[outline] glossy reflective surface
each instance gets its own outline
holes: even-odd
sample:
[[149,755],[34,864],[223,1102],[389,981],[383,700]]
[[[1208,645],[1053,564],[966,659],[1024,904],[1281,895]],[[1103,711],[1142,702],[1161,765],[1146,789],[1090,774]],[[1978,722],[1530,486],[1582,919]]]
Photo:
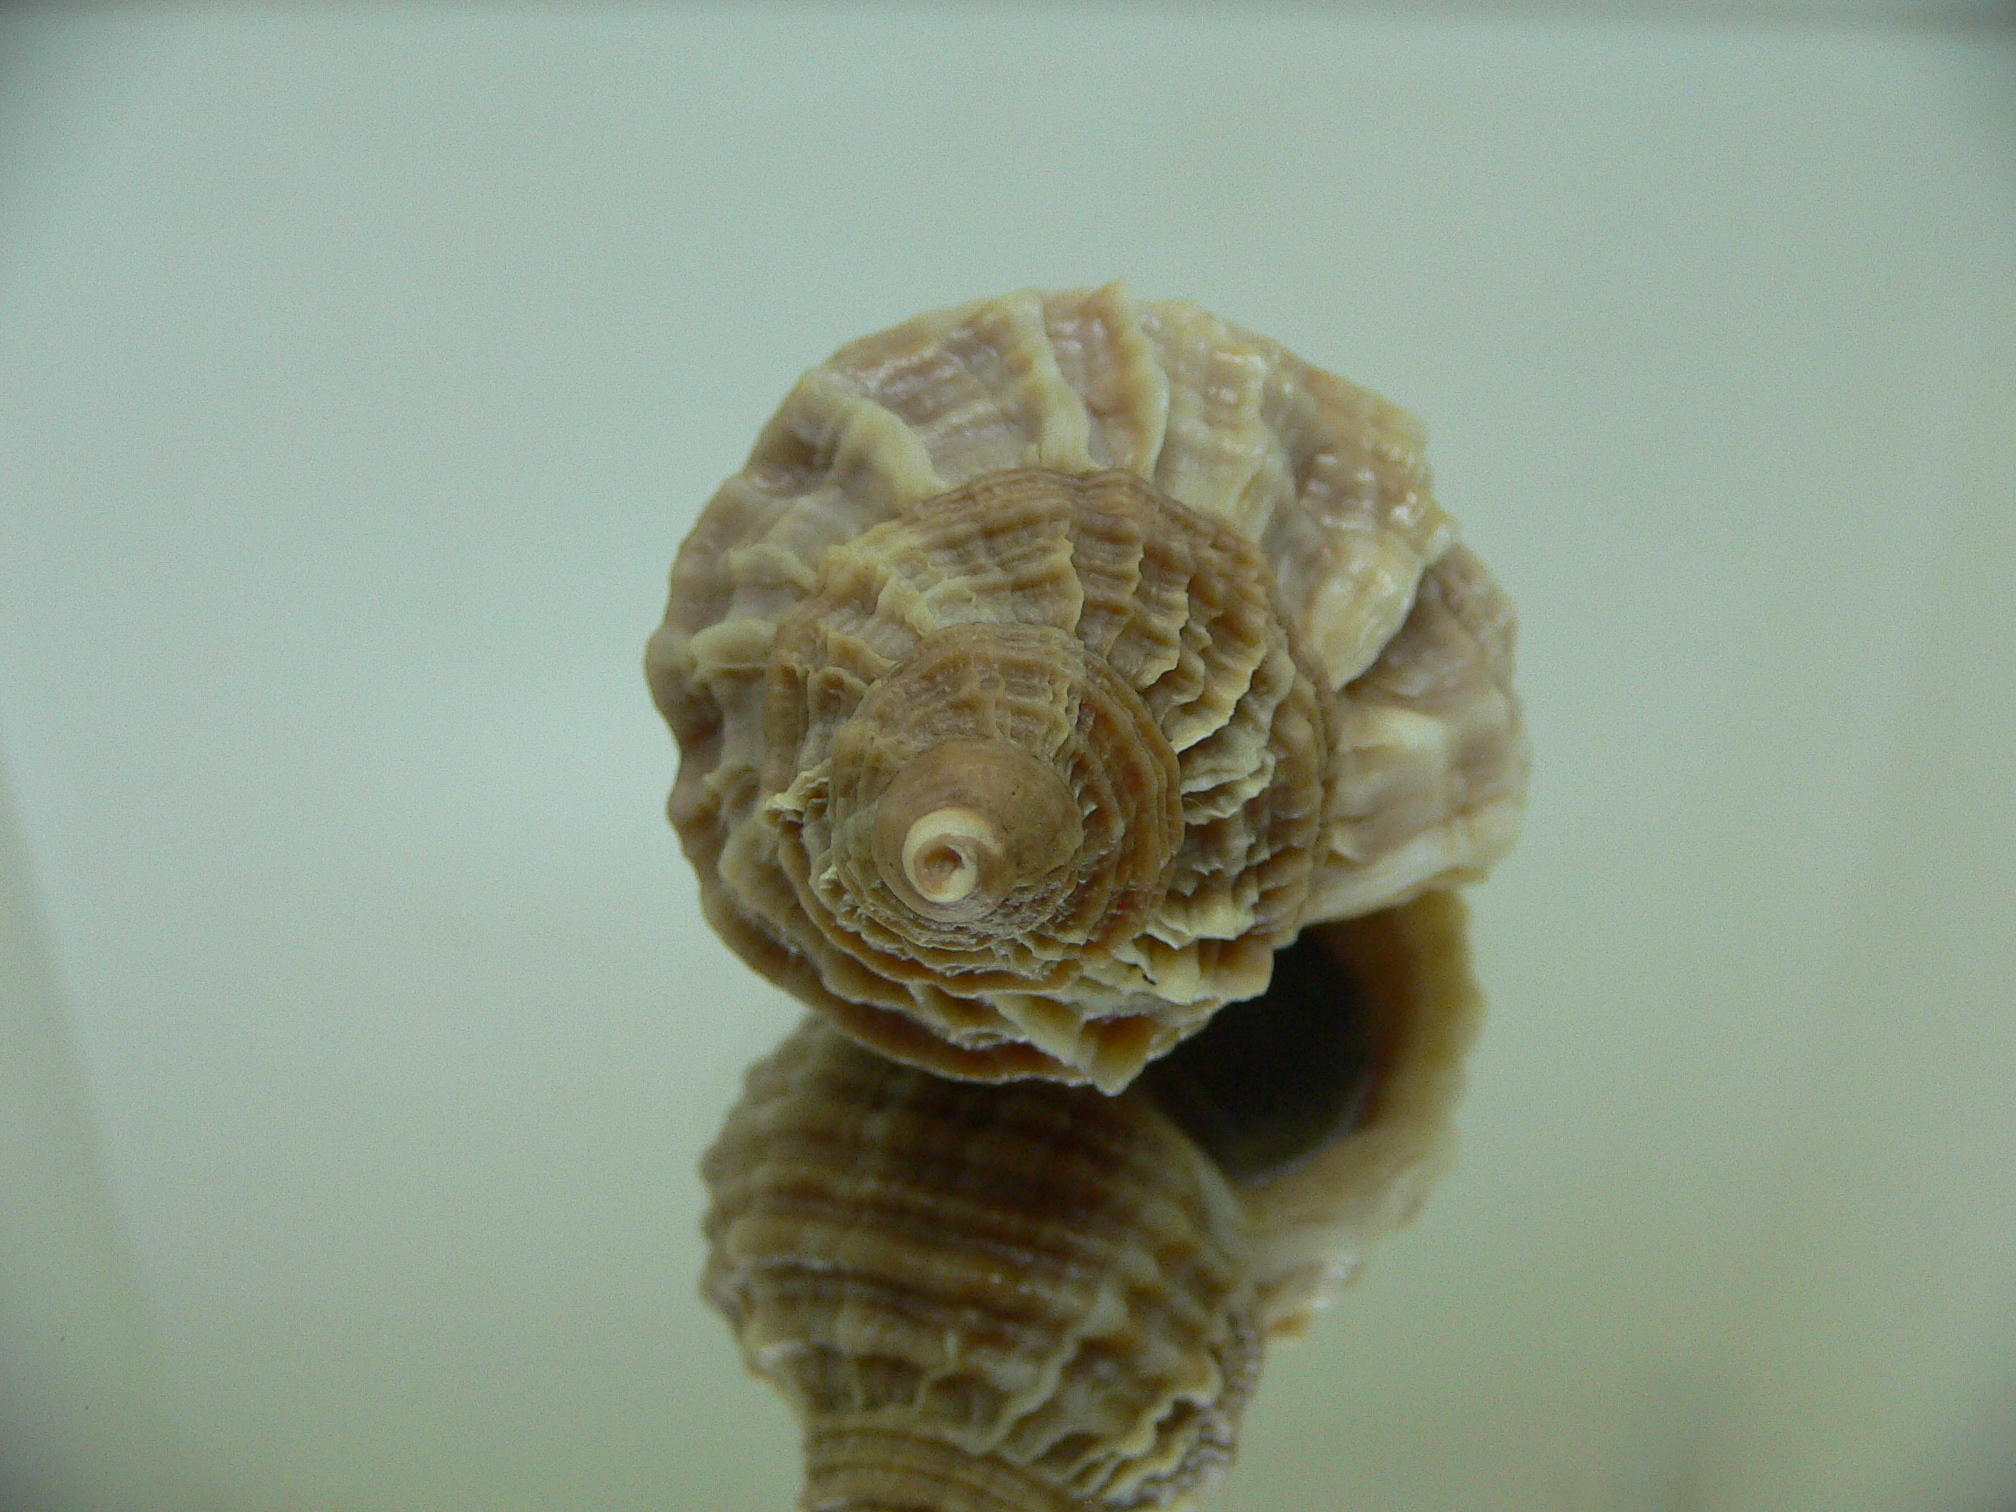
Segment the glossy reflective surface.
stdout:
[[2016,1332],[2010,1301],[2011,824],[2016,486],[2016,62],[2007,41],[1944,33],[1347,15],[1309,9],[931,14],[825,8],[641,14],[8,14],[0,39],[0,718],[19,836],[6,850],[0,1385],[8,1496],[45,1505],[282,1508],[788,1506],[798,1470],[793,1431],[699,1299],[700,1152],[795,1011],[710,938],[662,811],[673,759],[637,669],[675,543],[797,373],[860,331],[981,293],[1125,277],[1140,294],[1193,298],[1425,416],[1439,492],[1521,608],[1520,679],[1536,754],[1525,838],[1475,901],[1474,944],[1491,1008],[1460,1115],[1462,1163],[1339,1310],[1270,1363],[1217,1508],[2004,1507]]

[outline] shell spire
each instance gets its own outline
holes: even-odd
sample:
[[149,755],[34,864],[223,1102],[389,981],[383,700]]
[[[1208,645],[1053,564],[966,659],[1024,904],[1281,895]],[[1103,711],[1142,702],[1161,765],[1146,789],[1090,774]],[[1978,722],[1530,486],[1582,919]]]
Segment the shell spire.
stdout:
[[1361,915],[1482,874],[1511,843],[1523,794],[1526,753],[1512,681],[1513,611],[1432,497],[1417,424],[1401,410],[1187,304],[1135,302],[1119,285],[1053,294],[1023,293],[924,316],[846,347],[801,380],[678,552],[665,619],[646,652],[648,681],[683,753],[668,812],[699,875],[706,917],[744,959],[878,1052],[958,1078],[1087,1082],[1114,1093],[1229,1004],[1263,991],[1276,953],[1310,923]]

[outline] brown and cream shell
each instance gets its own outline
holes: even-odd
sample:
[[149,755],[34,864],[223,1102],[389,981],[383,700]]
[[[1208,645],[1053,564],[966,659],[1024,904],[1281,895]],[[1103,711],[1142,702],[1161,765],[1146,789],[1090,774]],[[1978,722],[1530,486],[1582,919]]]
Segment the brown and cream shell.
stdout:
[[1358,916],[1482,874],[1511,843],[1523,794],[1526,755],[1512,679],[1513,610],[1431,495],[1419,426],[1401,410],[1185,303],[1137,303],[1119,288],[1020,294],[928,315],[846,347],[802,379],[678,552],[665,619],[647,651],[648,680],[683,754],[668,810],[699,876],[706,917],[745,960],[879,1052],[953,1076],[992,1081],[1035,1076],[1118,1091],[1227,1004],[1262,992],[1277,951],[1311,923]]
[[1451,1111],[1480,1012],[1456,898],[1436,890],[1403,905],[1309,932],[1288,949],[1262,997],[1235,1005],[1119,1097],[1041,1080],[996,1087],[946,1079],[872,1055],[816,1015],[749,1074],[745,1092],[702,1164],[711,1197],[703,1294],[730,1321],[749,1369],[782,1391],[805,1427],[807,1512],[1120,1512],[1187,1507],[1226,1470],[1270,1339],[1295,1334],[1383,1231],[1411,1216],[1448,1155]]

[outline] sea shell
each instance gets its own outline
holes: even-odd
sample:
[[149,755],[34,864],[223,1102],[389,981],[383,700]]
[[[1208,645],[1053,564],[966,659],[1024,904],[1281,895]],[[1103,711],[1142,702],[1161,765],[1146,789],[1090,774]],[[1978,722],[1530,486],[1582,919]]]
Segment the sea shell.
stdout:
[[745,1092],[702,1165],[711,1194],[703,1293],[735,1330],[746,1365],[782,1391],[805,1425],[808,1512],[1054,1512],[1186,1507],[1230,1465],[1242,1411],[1257,1383],[1266,1338],[1298,1333],[1336,1281],[1354,1272],[1373,1237],[1412,1215],[1447,1154],[1449,1116],[1480,1007],[1464,947],[1461,904],[1439,891],[1346,925],[1322,926],[1290,948],[1261,1000],[1237,1005],[1121,1096],[1036,1080],[999,1088],[946,1079],[872,1055],[815,1015],[749,1075]]
[[950,1075],[994,1081],[1035,1075],[1117,1091],[1226,1004],[1261,992],[1276,951],[1310,922],[1354,916],[1481,874],[1511,843],[1523,794],[1526,752],[1512,689],[1512,608],[1431,497],[1418,425],[1402,411],[1190,305],[1137,303],[1112,286],[1057,294],[1024,293],[925,316],[846,347],[802,379],[680,549],[646,672],[683,755],[668,811],[699,874],[705,915],[743,958],[878,1051]]

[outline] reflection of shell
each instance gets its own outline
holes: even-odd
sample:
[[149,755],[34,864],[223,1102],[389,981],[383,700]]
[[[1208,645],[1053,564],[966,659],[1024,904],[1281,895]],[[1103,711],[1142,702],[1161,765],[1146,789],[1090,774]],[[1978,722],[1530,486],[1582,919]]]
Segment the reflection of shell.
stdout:
[[1052,1512],[1185,1507],[1230,1461],[1241,1410],[1257,1379],[1264,1336],[1298,1333],[1337,1277],[1351,1273],[1376,1235],[1411,1216],[1447,1152],[1449,1115],[1479,1011],[1456,900],[1433,892],[1401,907],[1311,932],[1284,954],[1264,997],[1234,1006],[1121,1097],[1036,1081],[996,1088],[946,1080],[878,1058],[813,1018],[758,1067],[702,1168],[712,1194],[704,1293],[735,1327],[746,1363],[785,1393],[805,1424],[810,1512]]
[[806,1508],[951,1506],[961,1485],[975,1508],[1167,1507],[1216,1474],[1229,1457],[1238,1413],[1258,1371],[1259,1331],[1238,1209],[1221,1177],[1150,1104],[1036,1081],[1000,1089],[941,1079],[873,1056],[814,1019],[750,1074],[747,1091],[702,1167],[715,1199],[705,1227],[712,1246],[703,1291],[737,1329],[746,1361],[785,1393],[806,1422],[811,1481]]
[[879,1051],[956,1076],[993,1080],[1033,1075],[1118,1089],[1222,1006],[1261,991],[1275,951],[1310,921],[1355,915],[1482,872],[1511,842],[1526,759],[1511,682],[1512,610],[1430,495],[1417,425],[1400,410],[1186,304],[1135,304],[1117,287],[1052,295],[1024,294],[927,316],[849,346],[803,379],[681,548],[646,668],[683,755],[669,810],[699,874],[707,917],[745,958]]

